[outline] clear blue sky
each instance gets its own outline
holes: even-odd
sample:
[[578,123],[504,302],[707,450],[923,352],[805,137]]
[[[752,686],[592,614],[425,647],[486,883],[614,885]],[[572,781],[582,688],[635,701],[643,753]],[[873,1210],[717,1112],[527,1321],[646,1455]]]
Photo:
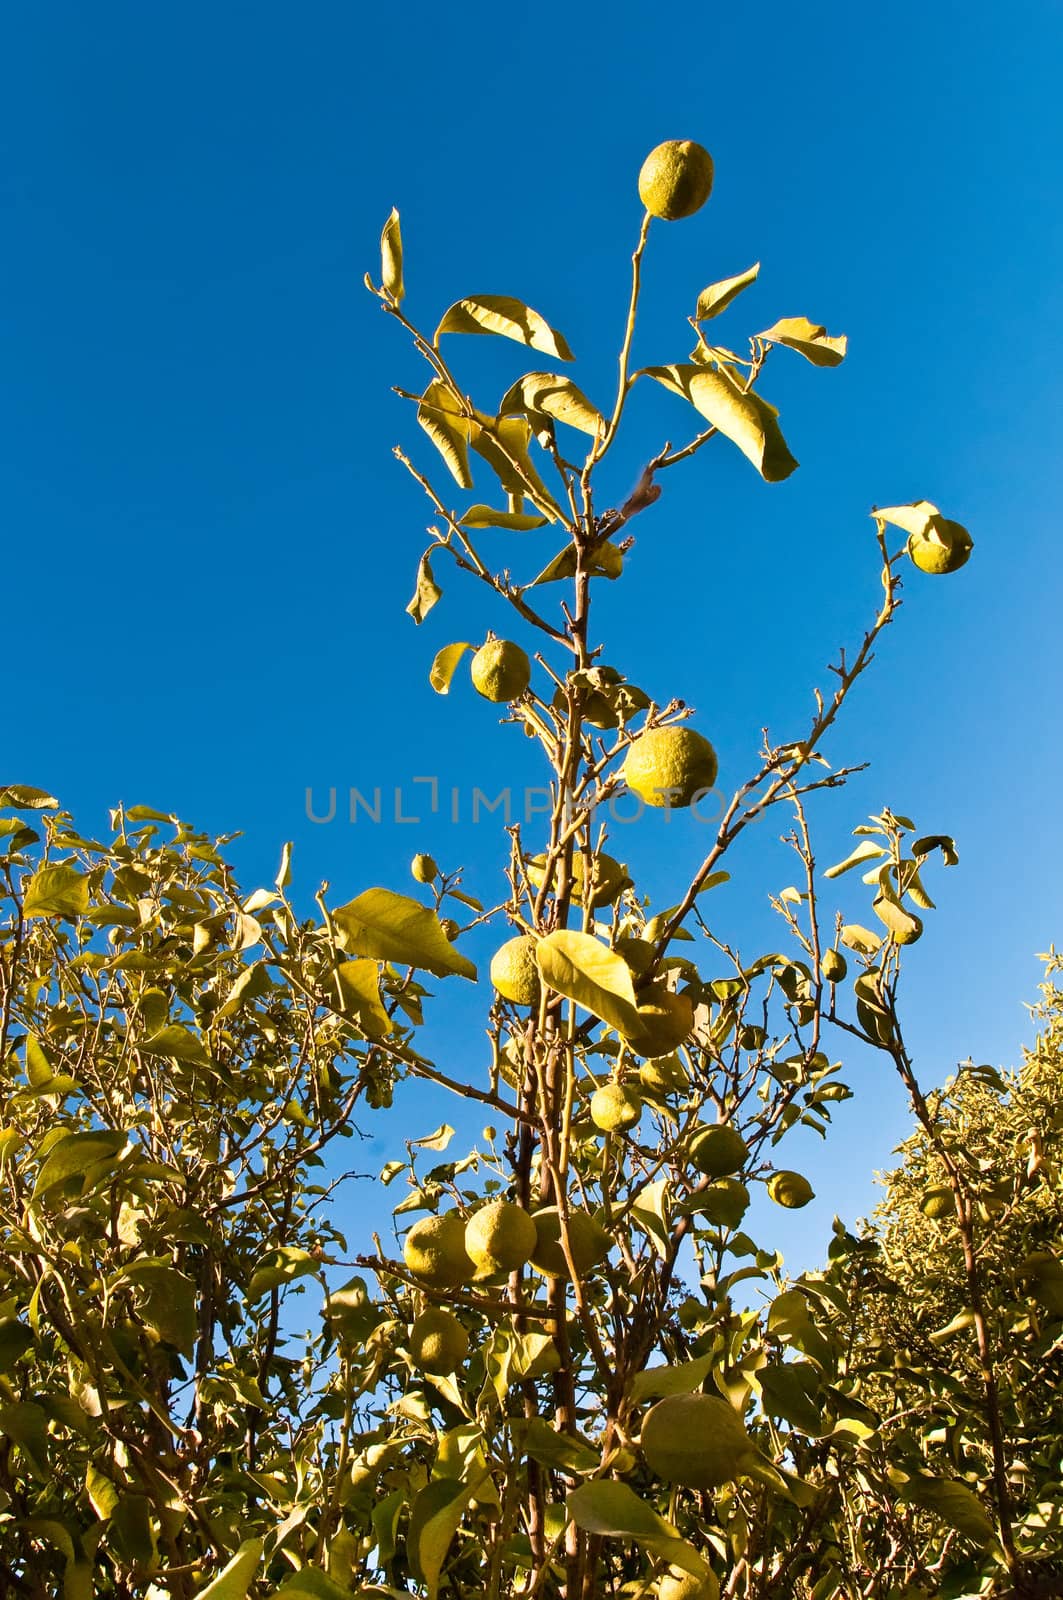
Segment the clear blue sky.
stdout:
[[[500,835],[492,825],[312,825],[303,814],[306,788],[404,786],[423,773],[488,790],[538,779],[530,746],[467,691],[439,701],[426,680],[439,645],[509,624],[445,575],[446,598],[419,631],[404,615],[427,517],[389,452],[401,440],[430,461],[390,383],[417,383],[419,369],[361,285],[390,205],[402,208],[410,313],[430,326],[448,302],[476,290],[519,294],[565,331],[580,360],[576,380],[604,403],[640,215],[634,180],[645,151],[665,137],[696,137],[716,156],[717,190],[697,219],[653,231],[640,361],[683,359],[691,341],[683,320],[703,284],[762,260],[761,280],[717,327],[734,341],[784,315],[804,314],[851,338],[846,365],[824,373],[780,352],[766,382],[802,469],[770,488],[723,442],[667,482],[666,496],[639,524],[630,577],[599,604],[608,657],[659,698],[681,693],[719,750],[725,785],[747,773],[765,722],[779,739],[799,734],[828,657],[857,639],[879,596],[867,508],[927,496],[973,529],[975,557],[953,580],[909,579],[903,611],[830,750],[836,760],[871,761],[871,773],[817,808],[821,860],[843,855],[850,828],[886,802],[959,841],[961,867],[931,874],[941,905],[909,963],[908,1028],[924,1075],[939,1081],[956,1059],[1015,1060],[1040,971],[1033,954],[1063,935],[1055,822],[1063,773],[1059,722],[1060,100],[1063,15],[1058,4],[726,7],[410,5],[378,12],[352,5],[86,6],[9,7],[0,57],[2,167],[0,501],[6,535],[4,776],[48,786],[94,831],[117,799],[174,809],[203,828],[244,831],[235,853],[248,888],[274,873],[282,840],[294,837],[301,892],[328,877],[335,901],[379,881],[405,890],[409,855],[428,848],[487,900],[499,893]],[[816,1203],[786,1234],[793,1260],[817,1256],[832,1212],[861,1213],[907,1119],[899,1087],[856,1061]],[[765,896],[793,879],[769,824],[744,842],[719,903],[726,933],[750,955],[777,942]],[[678,819],[627,830],[617,849],[665,904],[703,853],[704,830]],[[431,1038],[451,1067],[480,1059],[481,998],[451,981]],[[623,497],[644,457],[685,421],[677,401],[633,406],[633,437],[607,492]],[[407,1099],[377,1130],[364,1164],[378,1166],[403,1134],[430,1129],[444,1108]],[[462,370],[495,392],[523,369],[521,351],[465,341]],[[529,568],[553,547],[526,534],[513,559]],[[846,915],[867,914],[858,883],[840,885]]]

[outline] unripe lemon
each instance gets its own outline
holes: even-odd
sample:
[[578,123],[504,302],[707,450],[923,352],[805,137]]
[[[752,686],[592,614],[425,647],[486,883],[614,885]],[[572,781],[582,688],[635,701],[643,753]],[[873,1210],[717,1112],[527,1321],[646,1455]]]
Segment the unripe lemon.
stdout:
[[469,1351],[469,1333],[453,1314],[442,1308],[431,1308],[422,1313],[413,1323],[409,1341],[410,1353],[415,1365],[428,1374],[439,1375],[451,1374],[461,1363]]
[[689,996],[671,991],[662,983],[652,985],[638,997],[637,1011],[638,1025],[625,1035],[632,1049],[641,1056],[651,1058],[672,1054],[687,1038],[693,1027],[693,1005]]
[[847,962],[844,956],[836,950],[830,949],[823,954],[821,962],[821,972],[825,981],[833,983],[844,981],[847,973]]
[[405,1263],[411,1272],[432,1286],[442,1288],[455,1287],[472,1279],[475,1268],[465,1249],[465,1225],[459,1213],[451,1211],[441,1215],[428,1217],[415,1223],[406,1236],[403,1249]]
[[[604,1261],[612,1246],[610,1235],[594,1217],[581,1210],[572,1210],[568,1218],[568,1229],[575,1268],[582,1275]],[[561,1242],[560,1220],[557,1207],[547,1207],[534,1213],[538,1241],[530,1263],[544,1275],[550,1277],[568,1277],[568,1268]]]
[[738,1226],[750,1203],[749,1191],[741,1181],[733,1177],[727,1177],[714,1182],[695,1194],[693,1201],[698,1211],[705,1215],[716,1227],[733,1228]]
[[955,1213],[955,1196],[950,1186],[936,1186],[926,1191],[919,1203],[919,1209],[926,1217],[939,1220]]
[[723,1178],[741,1171],[749,1156],[749,1150],[742,1136],[729,1124],[724,1123],[702,1127],[695,1131],[689,1146],[690,1159],[696,1168],[704,1174],[713,1178]]
[[649,728],[630,745],[620,771],[627,785],[645,804],[656,807],[687,807],[701,791],[711,789],[716,780],[718,769],[717,757],[711,743],[694,729],[686,727]]
[[774,1173],[767,1183],[768,1193],[775,1202],[786,1208],[797,1209],[807,1205],[814,1197],[814,1192],[808,1180],[802,1174],[789,1170],[781,1170]]
[[651,1472],[668,1482],[695,1489],[716,1489],[740,1476],[756,1450],[732,1405],[719,1397],[696,1392],[664,1398],[649,1410],[642,1425],[641,1448]]
[[657,1591],[658,1600],[719,1600],[719,1584],[714,1574],[710,1573],[700,1578],[673,1567],[660,1581]]
[[511,939],[501,946],[492,959],[490,965],[490,976],[493,986],[503,998],[521,1006],[531,1006],[538,1002],[540,991],[540,976],[535,957],[537,942],[533,936],[522,935]]
[[511,701],[525,692],[529,686],[531,674],[531,664],[527,655],[518,644],[505,640],[491,640],[475,652],[471,665],[471,675],[474,686],[479,693],[490,701],[498,703]]
[[444,917],[440,919],[440,926],[447,940],[452,943],[457,939],[461,931],[460,926],[453,918]]
[[689,1085],[689,1078],[686,1069],[678,1056],[674,1054],[668,1056],[644,1061],[639,1069],[639,1078],[643,1086],[660,1094],[665,1094],[684,1091]]
[[653,216],[666,220],[678,220],[696,213],[710,197],[715,167],[711,156],[699,143],[687,140],[669,140],[655,147],[646,159],[639,174],[638,192],[644,206]]
[[499,1200],[487,1204],[473,1214],[465,1228],[464,1247],[480,1275],[514,1271],[530,1259],[536,1247],[538,1237],[536,1225],[531,1215],[521,1205]]
[[415,855],[411,863],[411,873],[416,882],[423,884],[431,883],[438,875],[438,867],[434,859],[428,854],[420,853]]
[[957,571],[968,561],[973,547],[973,541],[968,531],[962,524],[940,517],[933,517],[924,532],[910,535],[907,546],[908,554],[917,568],[930,575],[944,575]]
[[605,1132],[623,1131],[635,1126],[641,1116],[642,1102],[638,1095],[627,1086],[612,1082],[599,1087],[592,1096],[590,1103],[590,1116],[596,1127]]

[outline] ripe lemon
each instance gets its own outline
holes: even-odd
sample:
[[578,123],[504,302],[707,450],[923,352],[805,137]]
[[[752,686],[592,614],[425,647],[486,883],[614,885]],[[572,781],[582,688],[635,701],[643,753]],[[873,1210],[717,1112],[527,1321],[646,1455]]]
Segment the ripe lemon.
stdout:
[[938,516],[931,518],[926,529],[909,537],[907,548],[910,558],[920,571],[932,575],[943,575],[955,572],[967,562],[973,548],[973,541],[968,531],[962,524]]
[[838,950],[830,949],[823,954],[821,962],[821,972],[825,981],[835,983],[843,981],[847,973],[847,963],[845,958]]
[[469,1333],[453,1314],[442,1308],[431,1308],[422,1313],[415,1321],[411,1330],[409,1342],[410,1353],[415,1365],[428,1374],[445,1375],[454,1372],[468,1353]]
[[662,983],[649,986],[638,998],[637,1011],[638,1025],[625,1035],[632,1049],[641,1056],[651,1058],[669,1055],[681,1045],[691,1032],[693,1025],[693,1006],[689,996],[671,991]]
[[689,1081],[686,1069],[678,1056],[674,1054],[668,1056],[644,1061],[639,1069],[639,1078],[643,1086],[660,1094],[667,1094],[682,1091],[688,1087]]
[[808,1204],[815,1196],[811,1185],[803,1175],[789,1170],[780,1170],[773,1174],[767,1185],[769,1195],[775,1202],[788,1209],[798,1209]]
[[438,867],[434,859],[429,854],[419,853],[413,859],[411,863],[411,873],[416,882],[423,884],[431,883],[438,875]]
[[719,1584],[714,1574],[710,1573],[700,1578],[676,1568],[672,1568],[660,1580],[657,1591],[658,1600],[719,1600]]
[[627,785],[645,804],[656,807],[687,807],[703,791],[710,790],[715,783],[718,771],[717,757],[711,743],[694,729],[686,727],[652,728],[642,733],[630,746],[620,771]]
[[406,1236],[403,1249],[405,1263],[411,1272],[432,1286],[442,1288],[455,1287],[472,1279],[475,1268],[465,1249],[465,1223],[455,1210],[440,1215],[429,1217],[415,1223]]
[[599,1087],[592,1096],[590,1103],[590,1116],[596,1127],[605,1132],[623,1131],[635,1127],[641,1115],[642,1102],[639,1096],[627,1086],[612,1082]]
[[536,1247],[538,1238],[536,1225],[531,1215],[520,1205],[500,1200],[488,1203],[472,1215],[465,1229],[464,1248],[476,1267],[479,1276],[515,1270],[530,1259]]
[[718,1488],[740,1476],[756,1450],[732,1405],[719,1397],[696,1392],[664,1398],[651,1408],[642,1423],[641,1450],[652,1473],[668,1482],[695,1489]]
[[645,207],[653,216],[666,220],[678,220],[692,215],[702,207],[709,197],[713,185],[714,167],[711,155],[698,143],[687,140],[671,140],[658,145],[647,157],[640,171],[638,182],[639,195]]
[[521,1006],[531,1006],[538,1002],[540,991],[540,976],[535,957],[537,942],[533,936],[522,935],[509,940],[499,948],[490,962],[490,976],[493,986],[503,998]]
[[518,644],[506,640],[491,640],[475,652],[471,665],[471,675],[474,686],[481,695],[495,703],[508,702],[523,694],[529,686],[531,675],[531,664],[527,655]]
[[[568,1228],[575,1268],[582,1275],[604,1261],[613,1244],[610,1236],[597,1220],[585,1211],[574,1210],[569,1213]],[[560,1220],[557,1207],[547,1207],[534,1213],[538,1241],[530,1263],[546,1277],[568,1277],[568,1267],[561,1243]]]
[[695,1131],[689,1146],[690,1160],[699,1171],[712,1178],[723,1178],[739,1172],[745,1164],[750,1153],[742,1136],[730,1124],[722,1123],[703,1127]]

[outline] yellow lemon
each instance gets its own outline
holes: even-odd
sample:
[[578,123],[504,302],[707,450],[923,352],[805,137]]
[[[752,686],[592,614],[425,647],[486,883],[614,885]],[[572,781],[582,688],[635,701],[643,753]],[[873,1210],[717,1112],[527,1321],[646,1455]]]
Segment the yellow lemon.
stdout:
[[471,675],[474,686],[479,693],[490,701],[498,703],[511,701],[525,692],[529,686],[531,674],[531,664],[527,655],[519,645],[507,640],[491,640],[476,651],[471,664]]
[[631,744],[620,770],[627,785],[645,804],[656,807],[687,807],[703,791],[709,791],[715,783],[718,771],[717,757],[711,743],[694,729],[680,726],[648,729]]
[[695,1489],[715,1489],[741,1476],[755,1449],[739,1416],[728,1402],[719,1397],[696,1392],[663,1398],[647,1414],[642,1425],[641,1448],[651,1472],[668,1482]]
[[438,875],[438,867],[434,859],[429,854],[419,853],[413,859],[411,863],[411,873],[416,882],[423,884],[431,883]]
[[464,1237],[464,1246],[479,1275],[513,1271],[530,1259],[537,1245],[538,1236],[535,1221],[521,1205],[504,1201],[493,1201],[476,1211],[467,1224]]
[[502,945],[491,960],[490,969],[491,982],[501,996],[515,1004],[530,1007],[538,1002],[540,991],[540,977],[535,955],[537,941],[533,936],[516,936]]
[[415,1223],[406,1236],[403,1249],[405,1263],[411,1272],[431,1286],[442,1288],[455,1287],[472,1279],[475,1268],[465,1249],[465,1223],[456,1210],[437,1216],[431,1216]]
[[646,159],[639,174],[638,191],[644,206],[653,216],[666,220],[676,220],[688,217],[698,211],[708,199],[713,185],[714,167],[711,155],[698,143],[687,140],[669,140],[655,147]]
[[767,1185],[769,1195],[775,1202],[788,1209],[798,1209],[808,1204],[815,1196],[811,1185],[804,1176],[794,1171],[780,1170],[773,1174]]
[[[568,1228],[575,1268],[582,1275],[604,1261],[612,1245],[610,1236],[597,1220],[586,1212],[578,1209],[569,1213]],[[532,1265],[546,1277],[568,1277],[568,1267],[561,1243],[560,1222],[557,1206],[538,1210],[534,1215],[537,1232],[536,1250],[531,1259]]]
[[653,984],[638,997],[637,1010],[638,1023],[625,1036],[632,1049],[641,1056],[652,1058],[672,1054],[691,1032],[693,1025],[693,1005],[689,996],[671,991],[663,984]]
[[468,1353],[469,1333],[453,1314],[442,1308],[431,1308],[422,1313],[413,1323],[409,1341],[410,1353],[415,1365],[428,1374],[445,1375],[454,1372]]
[[920,571],[932,575],[943,575],[955,572],[967,562],[973,548],[973,541],[968,531],[962,524],[938,516],[931,518],[926,528],[919,534],[914,533],[909,537],[907,548],[910,558]]
[[742,1136],[728,1123],[705,1126],[695,1131],[689,1146],[690,1159],[699,1171],[712,1178],[726,1177],[741,1171],[749,1156],[749,1150]]
[[605,1132],[624,1131],[636,1125],[641,1115],[642,1101],[634,1091],[622,1084],[609,1083],[598,1088],[592,1096],[590,1104],[590,1116],[596,1127]]

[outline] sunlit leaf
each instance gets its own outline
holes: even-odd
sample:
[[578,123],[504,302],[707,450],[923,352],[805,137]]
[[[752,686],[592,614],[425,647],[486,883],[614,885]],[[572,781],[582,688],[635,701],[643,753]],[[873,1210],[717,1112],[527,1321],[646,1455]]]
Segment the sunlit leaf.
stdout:
[[101,1130],[65,1134],[52,1145],[37,1174],[33,1191],[34,1200],[52,1188],[77,1176],[83,1176],[88,1168],[95,1163],[115,1158],[126,1145],[126,1133],[112,1130]]
[[501,511],[482,504],[476,504],[468,509],[459,519],[461,526],[474,530],[489,528],[499,528],[515,531],[528,531],[548,525],[548,519],[541,515],[514,511]]
[[419,564],[414,595],[405,610],[419,625],[442,597],[443,592],[435,580],[431,565],[429,552],[425,552],[422,556]]
[[428,1600],[436,1600],[442,1567],[468,1504],[477,1484],[442,1478],[431,1482],[418,1493],[411,1507],[408,1540],[414,1570],[426,1586]]
[[687,1362],[645,1369],[633,1377],[630,1393],[633,1403],[641,1403],[646,1400],[690,1393],[699,1389],[715,1365],[716,1358],[712,1353]]
[[458,975],[476,981],[476,967],[450,943],[437,915],[418,901],[383,888],[371,888],[334,912],[333,919],[341,932],[343,948],[350,953],[424,969],[440,977]]
[[343,1012],[355,1016],[368,1037],[374,1039],[385,1037],[393,1031],[395,1025],[382,1003],[380,991],[380,974],[377,960],[362,958],[340,962],[333,975]]
[[602,1536],[631,1539],[642,1548],[685,1571],[699,1577],[707,1577],[709,1570],[707,1564],[694,1548],[679,1536],[676,1529],[626,1485],[615,1481],[597,1480],[581,1486],[567,1496],[566,1502],[569,1514],[581,1530]]
[[264,1540],[257,1537],[243,1542],[234,1556],[220,1573],[202,1589],[197,1591],[195,1600],[245,1600],[252,1581],[259,1569],[264,1547]]
[[539,941],[536,948],[536,959],[543,979],[548,987],[574,1001],[619,1031],[628,1032],[637,1030],[638,1020],[631,972],[622,958],[601,941],[590,935],[569,929],[558,929]]
[[584,1440],[558,1431],[542,1418],[534,1417],[528,1423],[523,1435],[523,1447],[525,1455],[551,1469],[580,1475],[595,1471],[599,1465],[599,1453]]
[[766,342],[784,345],[800,353],[812,364],[819,367],[831,367],[839,365],[844,359],[847,348],[847,336],[830,337],[823,326],[815,324],[803,317],[781,319],[758,337]]
[[275,1248],[267,1253],[256,1266],[247,1290],[248,1300],[254,1301],[270,1291],[299,1277],[313,1274],[317,1269],[317,1263],[309,1251],[296,1247],[286,1246]]
[[694,320],[700,322],[708,320],[718,315],[747,287],[755,281],[761,264],[757,262],[743,273],[717,282],[704,289],[699,296]]
[[384,226],[381,236],[381,257],[382,285],[385,291],[391,295],[396,303],[400,305],[405,293],[403,275],[403,253],[399,212],[393,208]]
[[870,840],[865,840],[852,851],[850,855],[841,862],[826,870],[823,875],[827,878],[836,878],[863,863],[882,858],[888,853],[884,848]]
[[39,868],[27,884],[23,909],[25,917],[44,916],[57,916],[69,918],[86,913],[89,909],[89,882],[86,876],[67,862]]
[[461,415],[458,403],[440,380],[434,380],[424,392],[418,405],[417,420],[436,447],[458,485],[465,489],[471,488],[472,480],[468,457],[468,448],[471,420]]
[[690,402],[705,419],[738,446],[767,482],[783,481],[799,465],[790,452],[779,428],[777,410],[753,391],[746,391],[726,369],[713,370],[693,363],[643,369],[647,375]]
[[14,784],[0,788],[0,809],[31,810],[57,809],[59,802],[45,790],[22,784]]
[[886,508],[875,508],[870,515],[876,520],[883,521],[899,527],[908,534],[922,535],[926,532],[934,519],[940,516],[938,508],[928,501],[922,500],[910,504]]
[[574,383],[563,375],[544,372],[532,372],[517,380],[506,393],[498,407],[501,416],[523,413],[533,417],[542,416],[564,423],[593,437],[604,430],[605,422],[601,414]]
[[565,361],[574,359],[566,340],[537,313],[518,299],[506,296],[482,295],[463,298],[447,310],[436,331],[434,341],[437,345],[443,333],[498,334]]

